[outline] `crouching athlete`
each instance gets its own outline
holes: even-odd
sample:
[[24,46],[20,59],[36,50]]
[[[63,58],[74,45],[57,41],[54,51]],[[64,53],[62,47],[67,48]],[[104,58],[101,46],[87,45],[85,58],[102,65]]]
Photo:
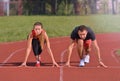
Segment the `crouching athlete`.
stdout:
[[48,51],[48,52],[50,55],[52,59],[53,65],[54,66],[60,67],[59,66],[56,62],[54,58],[53,54],[50,47],[50,44],[48,36],[46,32],[43,28],[43,26],[41,22],[36,22],[35,24],[34,22],[33,29],[30,33],[28,37],[27,44],[26,52],[24,62],[20,65],[22,66],[26,66],[27,60],[29,55],[31,51],[31,49],[32,49],[36,58],[36,65],[37,67],[40,66],[41,58],[40,56],[44,48],[45,43],[46,44]]

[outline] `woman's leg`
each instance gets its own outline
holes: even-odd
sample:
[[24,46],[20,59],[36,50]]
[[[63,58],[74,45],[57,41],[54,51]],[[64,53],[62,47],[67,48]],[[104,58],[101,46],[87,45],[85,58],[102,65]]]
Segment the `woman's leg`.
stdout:
[[33,39],[32,42],[32,46],[34,54],[36,58],[36,63],[37,61],[36,65],[37,67],[39,63],[40,65],[40,57],[41,59],[40,55],[42,51],[39,40],[37,39]]

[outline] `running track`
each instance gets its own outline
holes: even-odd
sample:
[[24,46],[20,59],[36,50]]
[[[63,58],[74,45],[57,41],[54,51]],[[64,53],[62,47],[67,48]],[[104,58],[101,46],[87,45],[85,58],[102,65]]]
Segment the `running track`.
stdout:
[[84,67],[78,67],[79,61],[78,55],[75,49],[73,49],[73,51],[71,59],[71,63],[72,67],[63,67],[64,64],[67,58],[66,49],[68,46],[70,42],[69,41],[69,37],[53,38],[50,39],[51,47],[56,61],[62,66],[58,68],[56,67],[52,67],[52,62],[49,54],[48,54],[45,49],[42,54],[42,60],[43,64],[42,66],[38,68],[34,66],[35,62],[35,59],[32,52],[31,53],[28,60],[28,67],[18,67],[22,62],[24,58],[26,43],[26,41],[15,42],[9,43],[1,43],[0,46],[0,81],[120,81],[120,62],[116,57],[114,54],[114,51],[120,48],[120,33],[109,33],[107,34],[97,34],[97,38],[99,46],[100,46],[101,54],[103,61],[109,67],[106,69],[102,67],[97,67],[98,64],[95,53],[94,52],[94,48],[91,49],[93,49],[91,53],[91,57],[90,61],[92,61]]

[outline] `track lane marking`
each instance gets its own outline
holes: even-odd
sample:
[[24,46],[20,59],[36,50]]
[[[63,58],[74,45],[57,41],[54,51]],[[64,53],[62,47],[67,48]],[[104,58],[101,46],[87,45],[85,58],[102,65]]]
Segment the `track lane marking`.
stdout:
[[0,64],[0,66],[1,68],[4,64],[5,66],[5,62],[6,64],[8,60],[12,58],[12,56],[13,56],[19,52],[25,49],[26,48],[22,48],[20,49],[13,51],[15,52],[10,53],[8,57],[1,63],[3,64]]
[[[65,66],[60,66],[60,80],[58,81],[63,81],[63,73],[64,75],[63,70],[64,72],[63,67]],[[67,50],[66,48],[61,54],[61,57],[60,62],[63,63],[63,59],[64,55]]]
[[[116,58],[114,54],[117,49],[117,48],[115,49],[113,49],[111,53],[112,58],[113,57],[116,62],[116,63],[120,63],[118,59]],[[119,49],[120,48],[118,48],[118,49]]]

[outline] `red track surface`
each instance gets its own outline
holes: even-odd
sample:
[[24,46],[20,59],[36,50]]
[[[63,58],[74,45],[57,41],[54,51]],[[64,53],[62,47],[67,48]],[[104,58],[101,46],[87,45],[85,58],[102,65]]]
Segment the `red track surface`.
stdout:
[[[93,49],[91,53],[91,62],[84,67],[78,67],[79,61],[78,55],[75,49],[73,51],[71,59],[71,63],[72,67],[63,67],[61,66],[60,68],[54,67],[52,67],[52,62],[49,54],[48,54],[45,49],[42,54],[42,61],[44,65],[38,68],[34,66],[35,59],[32,52],[31,53],[28,60],[28,66],[30,67],[18,67],[22,62],[24,58],[26,43],[26,41],[17,42],[9,43],[1,43],[0,46],[0,81],[120,81],[120,62],[114,55],[114,51],[120,48],[120,36],[119,38],[120,33],[111,33],[107,34],[97,34],[97,37],[98,43],[100,47],[101,52],[101,56],[104,62],[109,68],[106,69],[102,67],[98,68],[97,67],[98,63]],[[50,39],[51,45],[56,61],[61,65],[63,65],[67,58],[66,51],[67,46],[68,48],[69,42],[69,37],[63,37],[61,38],[52,38]]]

